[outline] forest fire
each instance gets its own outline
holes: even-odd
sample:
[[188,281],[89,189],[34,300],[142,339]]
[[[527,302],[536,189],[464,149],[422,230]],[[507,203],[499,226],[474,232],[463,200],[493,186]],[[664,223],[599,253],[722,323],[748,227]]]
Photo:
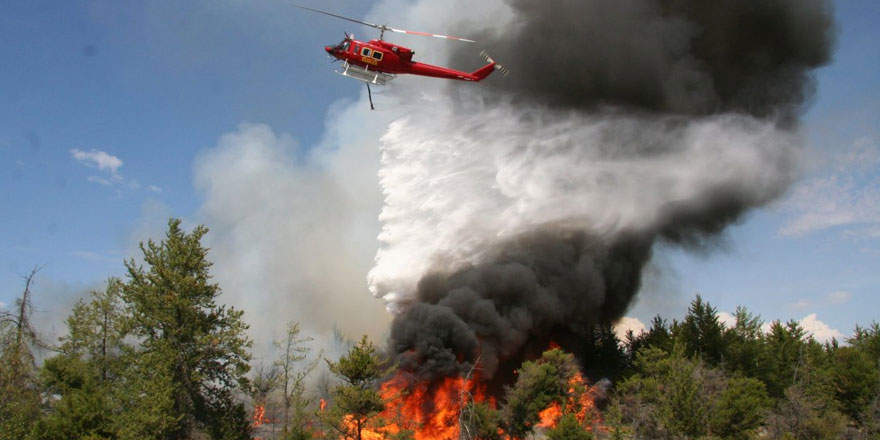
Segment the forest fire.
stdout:
[[[463,429],[486,429],[474,425],[481,416],[474,416],[473,405],[483,404],[494,412],[500,406],[514,405],[511,399],[526,400],[529,406],[535,402],[547,406],[536,414],[523,418],[515,414],[522,411],[502,409],[499,422],[509,413],[512,418],[495,426],[501,436],[512,439],[523,438],[522,429],[544,431],[555,428],[564,415],[573,415],[579,425],[588,430],[595,429],[602,421],[596,404],[604,389],[601,385],[591,385],[578,370],[572,356],[556,348],[546,352],[540,360],[525,363],[516,383],[507,392],[503,403],[487,392],[487,384],[474,372],[466,377],[448,377],[427,381],[417,381],[411,374],[399,372],[380,387],[379,393],[384,403],[384,409],[378,417],[379,421],[375,426],[361,426],[361,438],[365,440],[379,440],[406,433],[416,440],[448,440],[474,437],[462,434]],[[524,375],[534,378],[536,369],[545,372],[550,368],[554,373],[537,382],[527,379],[525,385],[518,382]],[[352,433],[358,431],[357,419],[349,415],[344,417],[343,422]],[[548,380],[555,380],[558,385],[547,388]],[[508,431],[507,423],[518,426]],[[515,397],[510,392],[516,388]]]
[[271,423],[271,422],[266,415],[265,404],[257,404],[254,408],[253,416],[252,417],[253,423],[253,427],[258,427],[266,423]]
[[569,387],[564,405],[559,402],[555,402],[539,413],[540,421],[536,426],[541,428],[550,429],[556,427],[563,414],[573,413],[580,424],[588,429],[601,423],[601,417],[596,405],[598,385],[590,386],[580,373],[576,373],[569,382]]
[[[413,383],[403,373],[399,373],[381,386],[380,394],[386,402],[385,409],[380,416],[387,424],[379,430],[366,429],[361,433],[364,440],[380,440],[404,430],[412,431],[414,440],[444,440],[458,438],[461,412],[463,406],[470,402],[480,402],[489,401],[494,407],[494,399],[487,399],[484,388],[477,378],[470,380],[459,378],[445,378],[438,381]],[[354,423],[350,420],[346,423]]]

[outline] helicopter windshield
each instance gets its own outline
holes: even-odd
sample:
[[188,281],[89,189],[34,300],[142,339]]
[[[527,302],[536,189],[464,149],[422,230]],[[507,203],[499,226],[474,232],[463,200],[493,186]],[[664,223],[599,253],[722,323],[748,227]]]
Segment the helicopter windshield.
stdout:
[[346,39],[337,47],[339,48],[344,52],[348,51],[349,48],[351,43],[350,40]]

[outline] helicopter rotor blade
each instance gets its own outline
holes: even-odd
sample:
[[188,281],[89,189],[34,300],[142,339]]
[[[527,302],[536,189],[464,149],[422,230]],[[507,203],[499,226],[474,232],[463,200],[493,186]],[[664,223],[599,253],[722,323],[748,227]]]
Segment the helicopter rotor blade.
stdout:
[[402,33],[414,35],[426,36],[445,39],[474,43],[476,41],[465,38],[435,34],[413,31],[403,30],[384,26],[385,30],[387,30],[398,33]]
[[380,25],[367,22],[315,9],[295,4],[292,5],[295,7],[349,21],[361,24],[378,29],[382,31],[391,31],[391,32],[433,37],[472,43],[476,41],[459,37],[458,37],[435,34],[398,29],[385,25]]
[[372,27],[379,29],[383,29],[384,26],[366,22],[335,14],[311,8],[295,4],[292,5],[295,7],[326,15],[357,23]]

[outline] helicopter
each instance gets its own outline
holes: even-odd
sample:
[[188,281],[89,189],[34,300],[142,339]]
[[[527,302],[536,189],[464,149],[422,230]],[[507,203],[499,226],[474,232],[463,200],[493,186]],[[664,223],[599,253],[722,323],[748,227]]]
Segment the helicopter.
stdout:
[[342,68],[335,71],[340,75],[365,82],[367,86],[371,109],[374,109],[369,84],[384,85],[400,74],[407,74],[455,80],[478,82],[486,78],[497,69],[504,77],[509,73],[505,67],[495,62],[485,51],[481,52],[481,57],[487,64],[472,72],[467,72],[439,66],[413,61],[414,50],[384,40],[385,31],[415,35],[426,36],[471,43],[475,41],[464,38],[397,29],[386,25],[378,25],[299,5],[293,5],[299,8],[372,27],[380,30],[380,38],[367,41],[356,40],[353,35],[345,33],[345,38],[338,44],[325,46],[324,50],[330,56],[342,62]]

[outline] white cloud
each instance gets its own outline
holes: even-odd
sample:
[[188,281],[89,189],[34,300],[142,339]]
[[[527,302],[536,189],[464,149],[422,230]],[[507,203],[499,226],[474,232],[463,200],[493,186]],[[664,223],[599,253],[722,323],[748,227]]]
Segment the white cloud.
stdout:
[[[119,158],[104,151],[93,149],[87,152],[79,149],[71,149],[70,152],[74,159],[86,166],[105,172],[104,176],[98,175],[88,176],[87,181],[109,187],[117,187],[117,195],[122,196],[121,188],[136,191],[143,189],[144,185],[140,184],[137,180],[127,180],[119,173],[119,169],[123,166],[123,161]],[[147,185],[146,189],[154,193],[161,193],[161,187],[154,185]]]
[[96,167],[100,170],[109,172],[112,176],[118,176],[118,170],[123,165],[123,161],[117,157],[101,150],[93,149],[87,152],[77,149],[71,149],[70,152],[75,159],[88,166],[92,167]]
[[0,309],[5,309],[7,305],[4,302],[0,301]]
[[848,233],[864,237],[876,237],[875,233],[880,227],[880,148],[875,140],[868,138],[862,138],[855,142],[848,151],[832,158],[832,165],[827,173],[806,180],[797,185],[789,197],[780,204],[783,209],[791,214],[791,219],[778,231],[785,236],[797,236],[835,227],[849,228]]
[[718,318],[719,322],[727,328],[734,328],[736,324],[736,320],[735,316],[728,312],[723,311],[718,313]]
[[[817,313],[811,313],[798,321],[798,325],[817,341],[822,343],[826,342],[830,342],[833,337],[839,341],[843,341],[845,337],[839,330],[832,328],[817,318]],[[770,333],[773,322],[765,322],[761,328],[762,332],[766,334]]]
[[613,329],[616,335],[621,341],[625,341],[627,332],[631,330],[636,335],[637,335],[646,330],[645,324],[638,319],[633,317],[623,317],[615,323],[614,322]]
[[832,328],[825,323],[817,319],[817,313],[812,313],[803,318],[799,322],[800,326],[810,334],[819,342],[829,342],[832,338],[836,338],[839,341],[843,340],[845,336],[838,330]]
[[836,291],[827,295],[827,300],[831,303],[837,305],[847,303],[853,297],[852,293],[845,291]]

